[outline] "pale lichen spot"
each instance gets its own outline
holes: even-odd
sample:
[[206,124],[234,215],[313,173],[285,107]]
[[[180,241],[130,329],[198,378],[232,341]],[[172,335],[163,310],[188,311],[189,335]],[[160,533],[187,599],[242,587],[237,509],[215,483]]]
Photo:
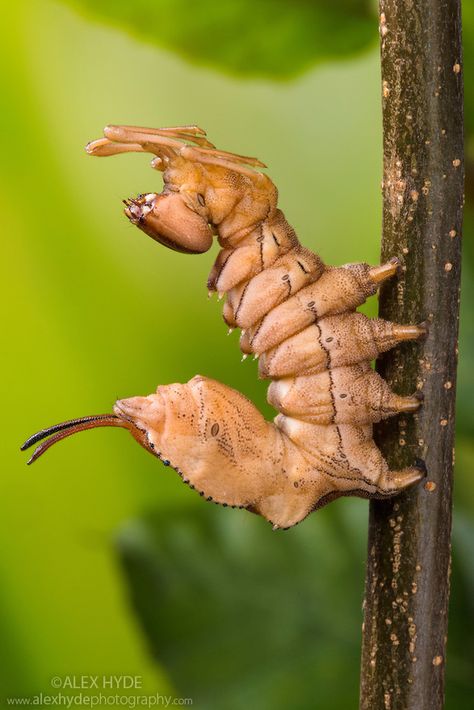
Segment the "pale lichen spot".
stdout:
[[449,237],[452,238],[456,237],[457,233],[456,230],[453,229],[449,231]]
[[448,422],[448,420],[444,418],[440,420],[440,426],[444,427],[447,426]]
[[433,492],[436,488],[436,483],[433,481],[427,481],[424,485],[425,490],[428,492]]
[[453,71],[455,74],[459,74],[461,70],[461,67],[459,63],[457,61],[453,66]]
[[461,164],[461,160],[458,158],[457,158],[453,160],[452,163],[455,168],[459,167]]
[[452,382],[450,381],[446,381],[443,386],[444,386],[445,389],[448,390],[452,388]]
[[432,662],[434,666],[440,666],[443,661],[443,657],[440,655],[438,655],[433,658]]
[[444,267],[444,269],[446,272],[450,272],[451,271],[453,267],[452,263],[448,262],[447,262]]

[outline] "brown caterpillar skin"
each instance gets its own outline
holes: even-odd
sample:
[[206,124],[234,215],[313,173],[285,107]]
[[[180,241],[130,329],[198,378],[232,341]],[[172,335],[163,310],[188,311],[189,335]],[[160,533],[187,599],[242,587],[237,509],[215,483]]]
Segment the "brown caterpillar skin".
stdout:
[[242,328],[240,345],[245,357],[249,352],[259,356],[259,376],[272,379],[267,399],[280,413],[270,424],[242,394],[213,380],[196,375],[189,383],[159,386],[155,394],[118,401],[112,414],[72,421],[38,433],[25,442],[23,449],[52,434],[33,454],[33,461],[54,442],[80,429],[110,425],[128,428],[140,444],[177,470],[185,482],[209,500],[226,505],[244,507],[265,517],[276,528],[287,528],[301,521],[313,510],[342,495],[387,498],[424,477],[422,465],[391,472],[372,438],[372,423],[401,412],[414,412],[420,405],[420,396],[403,397],[393,393],[383,379],[370,368],[370,361],[402,341],[424,336],[424,326],[400,325],[359,314],[354,310],[376,291],[381,282],[397,273],[398,259],[376,268],[363,263],[328,268],[315,253],[301,246],[294,231],[277,206],[277,190],[269,177],[253,168],[264,167],[258,160],[216,150],[197,126],[149,130],[130,126],[107,126],[104,137],[86,146],[91,155],[106,156],[133,151],[154,153],[153,167],[164,172],[164,188],[161,194],[151,193],[125,202],[127,217],[153,238],[171,248],[188,253],[207,252],[215,234],[221,247],[208,280],[208,289],[225,296],[224,319],[229,326]]

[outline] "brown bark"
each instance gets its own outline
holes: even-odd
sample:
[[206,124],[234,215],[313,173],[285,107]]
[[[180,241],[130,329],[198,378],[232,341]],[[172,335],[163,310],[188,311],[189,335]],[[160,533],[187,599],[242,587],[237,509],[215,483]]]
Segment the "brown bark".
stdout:
[[420,458],[426,463],[427,475],[425,482],[389,501],[373,501],[370,505],[368,556],[363,631],[360,708],[364,710],[439,710],[444,705],[444,670],[448,612],[455,390],[456,376],[463,192],[463,128],[460,0],[380,0],[384,152],[382,261],[398,255],[403,263],[399,280],[384,287],[380,300],[380,313],[383,318],[405,323],[429,322],[429,335],[422,344],[409,344],[383,356],[376,367],[396,391],[404,395],[419,390],[424,394],[424,404],[418,414],[381,424],[376,431],[377,440],[392,469],[400,469]]

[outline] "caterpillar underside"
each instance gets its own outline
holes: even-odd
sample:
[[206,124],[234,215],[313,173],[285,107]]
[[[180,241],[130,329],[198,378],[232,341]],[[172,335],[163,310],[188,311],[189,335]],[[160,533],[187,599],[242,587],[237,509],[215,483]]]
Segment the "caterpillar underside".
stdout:
[[54,442],[73,432],[97,426],[127,427],[140,444],[177,470],[183,480],[208,500],[225,505],[242,507],[264,516],[276,528],[288,528],[305,518],[309,513],[341,495],[388,498],[425,475],[420,465],[392,472],[372,439],[372,423],[401,412],[413,412],[420,406],[420,394],[406,397],[395,394],[370,366],[371,360],[402,341],[417,339],[425,334],[424,326],[400,325],[379,319],[370,319],[355,310],[386,280],[397,273],[397,258],[384,265],[350,264],[338,268],[326,266],[316,254],[302,246],[277,205],[277,191],[270,178],[255,168],[264,167],[258,160],[216,150],[197,126],[150,130],[131,126],[108,126],[104,137],[86,146],[90,155],[105,156],[133,151],[154,153],[153,168],[163,171],[164,188],[161,194],[151,193],[124,202],[126,216],[154,239],[176,250],[191,253],[208,251],[216,235],[221,248],[208,279],[208,290],[225,296],[224,319],[229,328],[241,328],[241,352],[259,357],[259,376],[271,379],[267,400],[280,412],[273,422],[267,422],[253,404],[237,391],[206,377],[196,376],[186,384],[161,385],[154,394],[117,401],[113,414],[87,417],[41,431],[26,442],[24,448],[44,439],[30,460],[34,460]]

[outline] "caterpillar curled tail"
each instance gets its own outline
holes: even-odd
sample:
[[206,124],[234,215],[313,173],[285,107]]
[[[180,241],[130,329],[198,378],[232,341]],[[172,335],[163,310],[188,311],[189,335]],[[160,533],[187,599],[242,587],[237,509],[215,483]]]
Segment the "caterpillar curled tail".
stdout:
[[366,264],[350,264],[340,267],[325,266],[319,256],[302,246],[277,205],[278,192],[269,177],[255,169],[264,166],[256,159],[216,150],[197,126],[154,129],[111,125],[104,130],[105,137],[86,146],[89,153],[100,157],[129,152],[152,152],[152,167],[163,172],[164,187],[161,193],[149,193],[124,201],[127,218],[159,243],[188,254],[208,251],[215,235],[221,248],[208,278],[208,290],[226,297],[223,316],[229,328],[241,328],[240,346],[243,354],[259,357],[259,377],[271,379],[267,400],[280,412],[273,422],[267,422],[252,403],[235,390],[199,375],[186,384],[161,385],[154,394],[117,401],[112,415],[100,415],[63,423],[32,436],[23,447],[42,441],[29,461],[35,460],[54,442],[83,429],[109,425],[127,428],[142,446],[178,471],[183,480],[209,501],[246,508],[265,517],[276,528],[287,528],[303,520],[309,513],[341,495],[388,498],[425,476],[419,465],[392,472],[371,437],[373,423],[402,412],[414,412],[420,405],[420,396],[398,396],[369,365],[379,354],[406,340],[416,340],[426,333],[423,325],[401,325],[379,319],[370,319],[355,310],[387,279],[396,275],[398,259],[374,268]]

